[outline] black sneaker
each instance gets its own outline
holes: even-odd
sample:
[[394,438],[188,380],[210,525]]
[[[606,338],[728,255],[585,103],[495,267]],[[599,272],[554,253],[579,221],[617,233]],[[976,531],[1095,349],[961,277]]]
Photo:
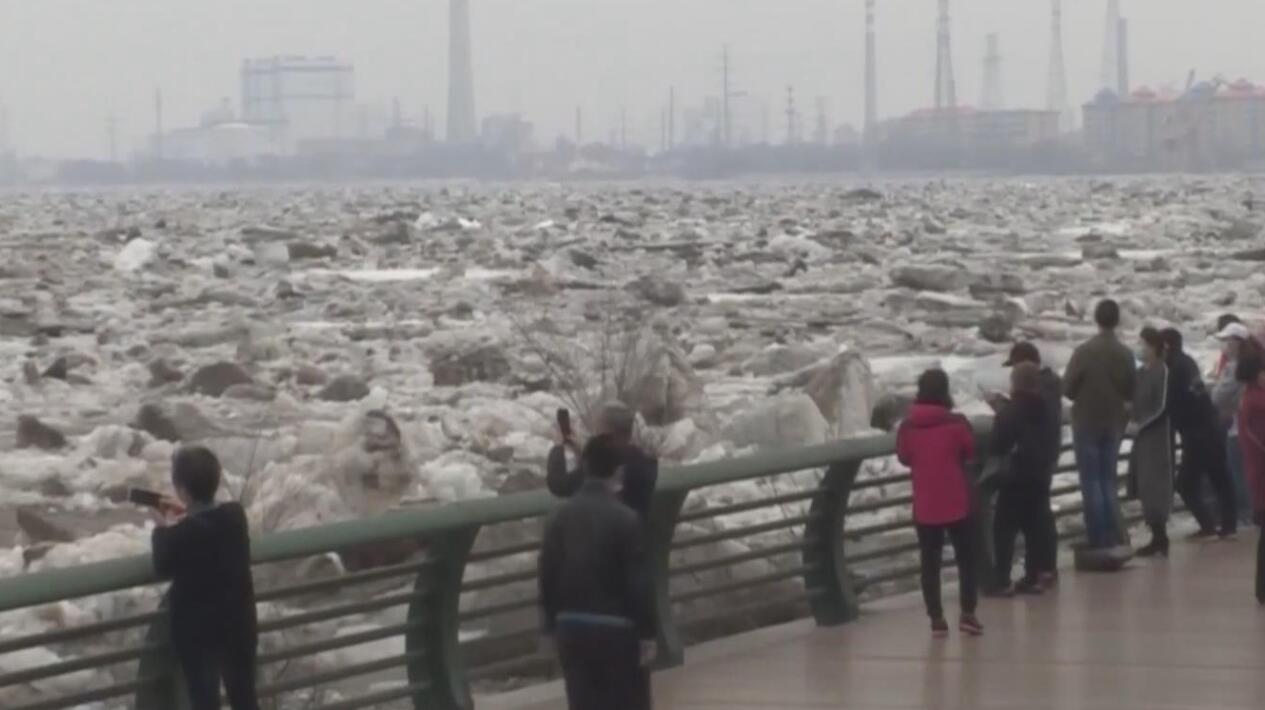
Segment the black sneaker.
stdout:
[[1158,555],[1167,556],[1167,551],[1163,548],[1162,544],[1155,540],[1152,541],[1136,551],[1136,555],[1141,558],[1150,558]]
[[1210,529],[1202,529],[1187,536],[1187,540],[1194,542],[1204,542],[1209,541],[1217,537],[1217,531]]

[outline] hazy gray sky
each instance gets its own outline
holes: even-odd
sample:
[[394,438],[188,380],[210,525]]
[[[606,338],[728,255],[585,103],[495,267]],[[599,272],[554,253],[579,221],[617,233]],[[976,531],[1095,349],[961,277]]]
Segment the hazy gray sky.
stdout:
[[[164,89],[168,127],[191,124],[222,97],[237,100],[240,59],[276,54],[335,54],[355,63],[358,99],[386,107],[395,95],[413,116],[428,104],[442,127],[446,92],[447,0],[0,0],[0,102],[8,107],[11,139],[27,154],[105,156],[107,114],[118,114],[121,143],[129,148],[152,129],[153,89]],[[659,112],[673,83],[682,103],[718,92],[720,46],[730,44],[736,85],[749,94],[747,115],[760,116],[759,101],[772,103],[772,131],[780,136],[785,86],[795,84],[802,111],[811,113],[816,96],[828,97],[835,120],[859,123],[862,113],[864,0],[472,0],[478,112],[521,111],[537,122],[537,137],[546,140],[571,129],[575,105],[584,106],[588,137],[604,136],[616,122],[621,104],[628,107],[631,139],[657,142]],[[1133,84],[1182,84],[1188,71],[1265,80],[1265,55],[1259,37],[1265,25],[1264,0],[1120,0],[1132,24]],[[985,34],[1001,34],[1007,105],[1043,107],[1049,48],[1049,0],[954,0],[954,52],[960,100],[974,104],[979,100]],[[934,64],[935,0],[879,0],[880,110],[885,117],[931,103]],[[1077,104],[1092,94],[1098,83],[1106,0],[1064,0],[1066,53],[1071,97]]]

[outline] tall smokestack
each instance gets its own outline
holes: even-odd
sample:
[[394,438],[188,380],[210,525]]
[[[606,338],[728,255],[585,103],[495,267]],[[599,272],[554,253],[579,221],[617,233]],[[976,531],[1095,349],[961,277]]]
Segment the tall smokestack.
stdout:
[[868,143],[875,138],[874,133],[877,122],[877,59],[875,23],[875,0],[866,0],[866,39],[865,113],[864,136]]
[[999,36],[994,33],[987,35],[986,42],[987,47],[984,62],[981,102],[981,108],[987,111],[997,111],[1002,109],[1004,105],[1002,81],[1002,60],[1000,52]]
[[1066,74],[1063,45],[1061,0],[1052,0],[1051,47],[1047,91],[1047,110],[1059,112],[1059,127],[1062,132],[1069,132],[1075,129],[1076,121],[1075,114],[1068,102]]
[[463,143],[473,141],[477,136],[476,126],[469,4],[469,0],[450,0],[449,61],[449,83],[447,137],[450,143]]
[[1118,24],[1118,38],[1117,42],[1118,56],[1118,90],[1121,97],[1127,96],[1131,92],[1130,83],[1128,20],[1121,18]]
[[949,0],[939,0],[939,12],[937,30],[937,57],[935,99],[935,109],[955,108],[957,106],[956,89],[952,60],[951,41],[951,24],[949,8]]
[[1108,0],[1100,81],[1102,89],[1107,89],[1119,95],[1122,91],[1119,83],[1120,75],[1119,43],[1120,35],[1120,17],[1119,0]]

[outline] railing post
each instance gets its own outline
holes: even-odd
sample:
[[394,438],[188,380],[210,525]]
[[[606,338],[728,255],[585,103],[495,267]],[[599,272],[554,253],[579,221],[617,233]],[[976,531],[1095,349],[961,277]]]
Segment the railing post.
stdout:
[[647,532],[649,540],[648,560],[651,577],[656,617],[658,652],[656,667],[661,669],[681,665],[684,661],[684,645],[675,623],[670,593],[670,568],[671,552],[680,513],[688,495],[688,491],[662,491],[656,493],[651,509]]
[[160,606],[160,615],[152,622],[147,630],[144,643],[159,645],[157,649],[145,653],[139,660],[137,675],[138,679],[153,678],[152,682],[146,684],[137,690],[134,700],[135,710],[186,710],[189,704],[178,662],[171,645],[170,626],[170,617],[167,612],[168,600],[165,596]]
[[975,545],[976,577],[980,591],[986,594],[996,593],[1001,588],[996,577],[995,548],[993,536],[995,510],[998,491],[995,480],[982,480],[982,475],[991,451],[991,431],[980,432],[977,428],[975,441],[976,459],[966,468],[972,488],[972,498],[975,502],[974,522],[975,530],[974,541]]
[[862,465],[862,460],[836,462],[828,468],[810,507],[811,520],[805,525],[805,536],[815,541],[803,551],[803,560],[807,569],[804,581],[806,588],[815,591],[810,597],[810,606],[814,618],[819,626],[835,626],[854,620],[859,612],[857,596],[846,564],[844,530],[846,514],[853,485]]
[[408,662],[407,671],[409,685],[425,684],[427,688],[412,695],[415,710],[470,710],[474,705],[459,648],[459,619],[461,588],[467,562],[479,530],[478,525],[456,530],[428,540],[428,554],[434,562],[418,573],[414,586],[418,596],[409,606],[408,621],[412,625],[405,637],[406,654],[419,654]]

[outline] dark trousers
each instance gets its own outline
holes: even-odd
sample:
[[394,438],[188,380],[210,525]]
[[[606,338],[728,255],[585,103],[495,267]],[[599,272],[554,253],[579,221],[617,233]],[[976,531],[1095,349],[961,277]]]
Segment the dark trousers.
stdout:
[[1233,484],[1229,470],[1226,442],[1218,430],[1190,435],[1182,434],[1182,458],[1177,481],[1178,490],[1184,503],[1204,531],[1213,531],[1218,527],[1208,508],[1204,493],[1204,478],[1209,480],[1216,498],[1222,531],[1230,532],[1237,529],[1237,512]]
[[1257,550],[1256,575],[1256,596],[1259,603],[1265,604],[1265,513],[1257,513],[1256,520],[1260,528]]
[[1000,585],[1009,586],[1017,536],[1022,532],[1027,552],[1025,556],[1025,580],[1036,581],[1040,573],[1052,571],[1053,566],[1043,559],[1049,547],[1047,516],[1050,516],[1048,490],[1043,481],[1019,479],[1004,485],[999,491],[994,521],[995,561],[995,581]]
[[1052,507],[1053,469],[1042,478],[1040,489],[1040,501],[1036,512],[1040,521],[1041,531],[1039,543],[1025,538],[1026,555],[1030,557],[1036,573],[1054,574],[1058,567],[1058,537],[1057,522]]
[[640,642],[634,630],[588,624],[559,624],[556,633],[557,650],[563,671],[569,710],[651,710],[650,673],[640,665]]
[[180,644],[177,654],[187,687],[191,710],[220,710],[220,688],[222,679],[229,706],[233,710],[259,710],[256,692],[256,638],[251,638],[223,643],[196,643]]
[[963,614],[974,614],[977,606],[978,590],[976,575],[973,520],[969,519],[946,525],[917,525],[917,534],[920,547],[921,571],[921,585],[927,612],[932,619],[939,619],[944,617],[941,594],[941,572],[945,539],[947,535],[953,547],[956,563],[959,573],[961,610]]

